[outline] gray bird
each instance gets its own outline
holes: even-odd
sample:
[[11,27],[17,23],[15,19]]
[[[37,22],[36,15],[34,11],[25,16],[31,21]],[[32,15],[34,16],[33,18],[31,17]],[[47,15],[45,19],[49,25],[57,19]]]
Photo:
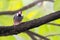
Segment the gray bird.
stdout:
[[22,11],[20,11],[14,15],[14,25],[16,25],[20,24],[23,18],[22,13]]

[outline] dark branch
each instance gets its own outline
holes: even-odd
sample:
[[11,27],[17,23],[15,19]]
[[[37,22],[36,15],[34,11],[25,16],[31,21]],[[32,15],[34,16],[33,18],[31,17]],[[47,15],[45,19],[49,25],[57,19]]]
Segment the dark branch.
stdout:
[[47,24],[56,26],[60,26],[60,24],[52,23],[47,23]]
[[34,6],[40,2],[47,1],[51,1],[52,2],[54,0],[39,0],[35,1],[32,3],[28,5],[23,7],[20,9],[13,11],[8,11],[0,12],[0,15],[12,15],[16,13],[21,10],[22,11],[26,10],[33,7]]
[[[32,40],[37,40],[31,32],[27,31],[24,32],[27,33]],[[34,32],[34,34],[35,34],[35,33]]]
[[21,10],[22,11],[26,10],[34,6],[38,3],[44,0],[37,0],[39,1],[34,1],[34,2],[28,5],[23,7],[20,9],[13,11],[8,11],[0,12],[0,15],[12,15]]
[[21,23],[21,24],[14,26],[16,27],[12,26],[0,26],[0,36],[11,35],[20,33],[26,31],[30,29],[35,28],[49,22],[54,20],[60,18],[60,11],[56,11],[58,12],[52,13],[50,14],[40,18],[29,21]]
[[54,2],[54,0],[46,0],[44,1],[49,1]]
[[52,34],[45,36],[46,37],[56,36],[60,36],[60,34]]
[[[34,32],[28,31],[28,33],[34,34],[29,36],[36,36],[39,37],[39,39],[50,40],[47,37],[44,37],[45,36],[39,35],[39,34],[35,33]],[[26,31],[27,32],[27,31]]]

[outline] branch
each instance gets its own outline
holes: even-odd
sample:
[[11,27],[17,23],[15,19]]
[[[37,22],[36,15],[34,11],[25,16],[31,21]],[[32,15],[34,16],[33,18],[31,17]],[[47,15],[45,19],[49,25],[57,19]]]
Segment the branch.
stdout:
[[18,12],[19,11],[23,11],[28,9],[34,6],[38,3],[44,0],[37,0],[39,1],[34,1],[34,2],[28,5],[23,7],[20,9],[13,11],[8,11],[0,12],[0,15],[12,15]]
[[25,6],[20,9],[13,11],[8,11],[0,12],[0,15],[12,15],[18,12],[19,11],[23,11],[33,7],[34,6],[40,2],[46,1],[50,1],[53,2],[53,0],[38,0],[36,1],[35,1],[31,3],[26,6]]
[[[28,33],[34,34],[29,36],[36,36],[39,37],[39,39],[50,40],[47,37],[44,37],[45,36],[39,35],[40,34],[34,33],[34,32],[28,31]],[[32,38],[33,39],[33,37]],[[27,31],[26,31],[27,32]],[[35,38],[34,39],[35,39]],[[37,39],[36,40],[37,40]]]
[[60,36],[60,34],[51,34],[44,37],[56,36]]
[[49,22],[54,20],[60,18],[60,11],[56,11],[58,12],[52,13],[50,14],[40,18],[29,21],[21,23],[22,24],[16,25],[15,28],[13,24],[13,26],[0,26],[0,36],[3,36],[16,34],[26,31],[30,29],[35,28]]
[[54,0],[46,0],[44,1],[49,1],[54,2]]
[[47,23],[47,24],[56,26],[60,26],[60,24],[51,23]]

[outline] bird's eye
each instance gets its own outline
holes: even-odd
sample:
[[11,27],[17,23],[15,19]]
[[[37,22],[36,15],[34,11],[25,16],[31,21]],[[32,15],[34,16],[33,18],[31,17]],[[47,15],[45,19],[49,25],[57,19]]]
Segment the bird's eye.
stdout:
[[21,14],[18,14],[18,16],[21,16]]
[[21,16],[21,14],[17,13],[17,16]]

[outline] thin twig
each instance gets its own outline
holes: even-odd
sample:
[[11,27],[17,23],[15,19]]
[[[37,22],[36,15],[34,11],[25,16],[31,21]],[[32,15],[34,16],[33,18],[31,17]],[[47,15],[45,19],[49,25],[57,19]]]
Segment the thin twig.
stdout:
[[52,23],[47,23],[47,24],[56,26],[60,26],[60,24]]
[[44,37],[47,37],[56,36],[60,36],[60,34],[50,34],[48,35]]
[[6,11],[0,12],[0,15],[12,15],[18,12],[19,11],[23,11],[28,9],[34,6],[40,2],[44,0],[38,0],[36,1],[35,1],[19,9],[14,11]]
[[19,9],[14,11],[6,11],[0,12],[0,15],[12,15],[18,12],[19,11],[23,11],[33,7],[37,4],[41,2],[42,3],[44,1],[49,1],[53,2],[53,0],[38,0],[36,1],[35,1]]
[[27,32],[29,32],[35,36],[39,37],[40,40],[40,38],[45,40],[49,40],[49,39],[43,36],[33,32],[29,31]]

